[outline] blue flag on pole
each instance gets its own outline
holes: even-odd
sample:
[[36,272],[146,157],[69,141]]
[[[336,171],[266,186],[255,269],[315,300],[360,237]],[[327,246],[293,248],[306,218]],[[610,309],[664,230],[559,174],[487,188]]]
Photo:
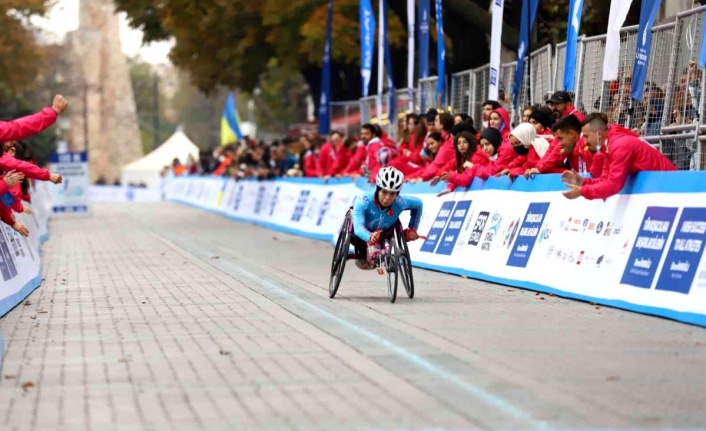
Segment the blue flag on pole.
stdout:
[[435,100],[438,100],[439,96],[442,96],[442,102],[445,106],[446,101],[445,88],[445,40],[443,30],[443,21],[442,0],[436,0],[435,4],[437,36],[437,73],[438,79],[434,97]]
[[369,93],[369,86],[372,72],[374,51],[375,35],[376,21],[370,0],[360,0],[360,27],[361,49],[361,66],[362,88],[362,97],[367,97]]
[[396,115],[396,91],[392,77],[392,66],[388,33],[388,13],[387,0],[384,0],[384,33],[385,65],[387,78],[389,102],[388,109],[388,118],[391,123]]
[[527,54],[529,45],[530,34],[534,23],[539,0],[524,0],[522,4],[520,31],[520,36],[518,48],[518,55],[517,66],[513,88],[513,104],[517,109],[520,89],[523,81],[525,64],[525,58]]
[[662,0],[642,0],[639,25],[633,73],[631,93],[631,97],[636,100],[643,100],[644,89],[651,46],[652,28]]
[[706,67],[706,35],[706,23],[706,19],[704,19],[704,23],[702,31],[702,33],[701,50],[699,60],[699,66],[702,68]]
[[565,63],[563,89],[565,91],[574,91],[575,70],[578,45],[578,40],[584,0],[571,0],[568,21]]
[[325,136],[329,134],[331,122],[330,107],[331,68],[331,48],[333,8],[333,0],[328,0],[327,13],[327,17],[326,38],[324,55],[322,72],[321,89],[319,105],[319,136]]
[[429,16],[430,6],[430,0],[419,0],[418,10],[419,22],[420,20],[419,29],[419,77],[423,79],[429,77],[429,26],[430,20]]

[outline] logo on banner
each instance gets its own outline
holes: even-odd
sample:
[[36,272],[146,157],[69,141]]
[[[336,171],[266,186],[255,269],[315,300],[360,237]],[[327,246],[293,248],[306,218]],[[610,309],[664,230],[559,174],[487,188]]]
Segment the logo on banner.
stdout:
[[492,216],[490,226],[486,234],[480,249],[484,251],[489,251],[492,244],[498,234],[498,230],[502,221],[502,215],[496,211]]
[[[544,203],[531,203],[529,207],[519,230],[518,235],[507,263],[508,266],[521,267],[526,267],[548,210],[550,203],[546,202]],[[513,232],[517,229],[518,224],[515,224]]]
[[484,230],[488,220],[490,213],[485,211],[479,213],[478,217],[476,219],[475,224],[468,243],[470,245],[476,246],[480,243],[482,236]]
[[490,69],[490,85],[497,85],[497,77],[498,73],[496,68],[492,67]]
[[4,228],[0,230],[0,273],[2,273],[3,279],[7,281],[14,277],[18,274],[16,266],[5,236],[8,229]]
[[425,241],[420,250],[423,252],[428,252],[433,253],[437,246],[455,205],[454,201],[448,201],[443,203],[434,221]]
[[436,251],[436,254],[447,255],[451,255],[462,227],[471,205],[472,201],[468,200],[469,201],[461,201],[457,203],[452,213],[449,221],[442,235],[440,243]]
[[629,285],[642,288],[650,289],[658,266],[663,254],[678,208],[666,207],[649,207],[647,208],[621,280],[621,284]]
[[326,197],[321,206],[319,213],[319,217],[318,217],[316,225],[319,226],[321,225],[326,214],[329,209],[331,201],[333,195],[333,191],[329,191],[326,196]]
[[241,183],[241,185],[239,185],[237,190],[235,194],[233,209],[234,211],[238,211],[244,192],[244,187]]
[[291,220],[295,222],[299,222],[301,220],[309,198],[310,192],[309,190],[302,190],[294,210]]
[[265,186],[259,186],[257,192],[254,207],[254,213],[258,215],[261,211],[264,198],[265,190]]
[[270,206],[269,216],[273,216],[274,212],[275,209],[278,202],[278,199],[281,187],[277,186],[274,193],[273,197],[271,201]]
[[656,290],[664,290],[688,294],[696,274],[697,269],[703,255],[704,243],[706,239],[706,208],[684,208],[673,239],[656,285]]

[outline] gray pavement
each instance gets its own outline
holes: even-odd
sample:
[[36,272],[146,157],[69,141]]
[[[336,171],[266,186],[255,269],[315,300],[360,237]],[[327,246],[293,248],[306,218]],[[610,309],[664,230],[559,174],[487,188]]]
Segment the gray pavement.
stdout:
[[94,205],[92,218],[53,220],[50,240],[44,246],[45,284],[0,322],[6,353],[0,386],[0,429],[7,430],[315,429],[338,430],[471,429],[683,428],[706,427],[706,330],[666,320],[428,271],[415,270],[417,298],[408,301],[403,292],[395,305],[387,301],[384,277],[349,266],[336,299],[326,297],[332,248],[327,244],[282,234],[171,203]]

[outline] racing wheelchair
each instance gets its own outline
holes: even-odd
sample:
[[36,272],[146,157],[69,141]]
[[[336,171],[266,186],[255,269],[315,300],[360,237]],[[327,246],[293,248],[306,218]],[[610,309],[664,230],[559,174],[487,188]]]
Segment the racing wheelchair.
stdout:
[[[397,294],[398,278],[401,277],[405,289],[410,300],[414,297],[414,286],[411,261],[407,242],[404,237],[402,225],[399,219],[393,227],[381,235],[381,251],[375,258],[375,264],[377,268],[384,269],[387,274],[387,281],[388,295],[391,303],[395,302]],[[352,217],[352,210],[348,210],[337,239],[332,261],[329,288],[329,297],[334,298],[338,290],[345,268],[348,259],[366,259],[366,254],[350,253],[351,242],[354,236]]]

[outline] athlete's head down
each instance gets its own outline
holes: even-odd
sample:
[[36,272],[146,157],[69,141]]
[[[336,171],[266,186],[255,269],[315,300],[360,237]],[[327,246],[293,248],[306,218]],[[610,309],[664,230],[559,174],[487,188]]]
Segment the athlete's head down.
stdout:
[[378,171],[376,179],[376,193],[377,199],[381,206],[386,207],[391,206],[401,190],[404,180],[404,176],[402,172],[393,167],[384,167]]

